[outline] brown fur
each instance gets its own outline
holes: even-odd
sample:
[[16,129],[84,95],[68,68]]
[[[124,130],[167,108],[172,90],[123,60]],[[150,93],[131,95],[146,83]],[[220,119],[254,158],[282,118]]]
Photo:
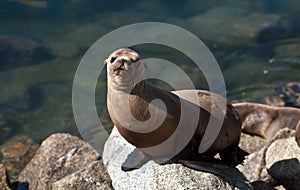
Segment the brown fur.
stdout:
[[293,108],[287,107],[277,107],[260,104],[254,103],[237,103],[233,105],[238,112],[242,121],[242,131],[253,135],[257,135],[268,139],[272,137],[281,129],[287,127],[287,128],[296,129],[297,125],[300,120],[300,109]]

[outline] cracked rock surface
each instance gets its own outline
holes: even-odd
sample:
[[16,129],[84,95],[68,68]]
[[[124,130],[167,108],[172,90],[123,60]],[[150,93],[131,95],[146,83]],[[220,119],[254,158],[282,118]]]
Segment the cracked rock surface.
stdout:
[[51,185],[56,182],[63,178],[80,170],[88,167],[91,163],[95,161],[99,161],[100,157],[98,153],[94,150],[86,143],[79,138],[68,134],[62,134],[61,133],[52,135],[43,142],[33,158],[30,163],[27,164],[25,168],[21,173],[18,180],[21,184],[28,184],[30,190],[41,189],[52,189]]

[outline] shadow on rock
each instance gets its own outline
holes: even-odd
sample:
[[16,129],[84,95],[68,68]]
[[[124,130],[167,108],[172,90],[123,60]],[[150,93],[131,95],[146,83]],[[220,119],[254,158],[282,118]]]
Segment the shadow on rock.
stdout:
[[29,190],[29,186],[28,182],[16,182],[11,184],[12,188],[12,189],[19,190]]
[[300,165],[299,160],[295,158],[290,158],[292,159],[281,160],[276,162],[268,169],[268,173],[276,180],[277,180],[279,184],[280,184],[287,189],[298,189],[300,186]]

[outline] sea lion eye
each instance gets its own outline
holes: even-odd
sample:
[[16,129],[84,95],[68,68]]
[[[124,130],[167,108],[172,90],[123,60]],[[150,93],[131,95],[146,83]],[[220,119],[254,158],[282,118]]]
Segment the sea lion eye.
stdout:
[[111,57],[110,63],[113,63],[116,59],[116,57]]

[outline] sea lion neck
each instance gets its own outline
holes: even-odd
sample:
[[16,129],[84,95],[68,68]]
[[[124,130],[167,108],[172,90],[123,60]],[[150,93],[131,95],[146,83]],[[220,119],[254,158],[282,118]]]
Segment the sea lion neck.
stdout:
[[170,98],[169,102],[170,101],[174,103],[172,104],[180,104],[179,98],[174,94],[170,93],[165,90],[155,86],[151,84],[146,80],[143,80],[134,87],[130,93],[130,97],[133,101],[133,98],[136,102],[143,101],[149,103],[156,99],[159,99],[164,102],[167,101],[165,98],[166,97]]
[[152,87],[146,80],[142,80],[142,81],[135,85],[131,92],[129,93],[132,95],[138,95],[138,96],[142,94],[146,94],[144,93],[147,92],[152,89],[150,88]]

